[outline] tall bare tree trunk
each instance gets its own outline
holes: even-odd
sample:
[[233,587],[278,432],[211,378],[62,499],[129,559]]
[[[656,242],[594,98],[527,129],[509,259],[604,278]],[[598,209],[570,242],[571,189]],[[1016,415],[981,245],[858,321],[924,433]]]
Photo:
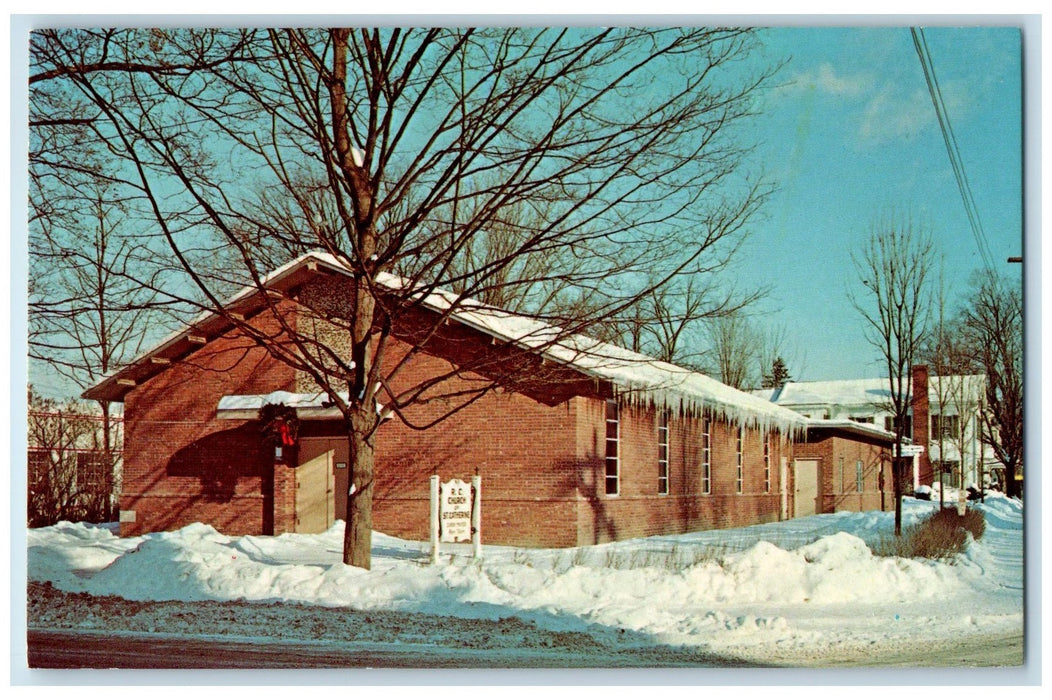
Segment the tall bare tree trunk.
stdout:
[[347,512],[345,516],[344,555],[343,560],[345,564],[370,569],[371,563],[372,505],[374,481],[374,464],[375,452],[373,440],[366,437],[372,430],[362,430],[363,424],[354,425],[360,420],[368,421],[371,417],[357,415],[348,432],[349,454],[351,473],[351,480],[350,492],[347,499]]

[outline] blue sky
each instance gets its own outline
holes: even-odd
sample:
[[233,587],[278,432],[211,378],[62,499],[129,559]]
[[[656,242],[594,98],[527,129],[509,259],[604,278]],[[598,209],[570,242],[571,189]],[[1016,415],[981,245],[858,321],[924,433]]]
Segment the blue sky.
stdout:
[[[883,373],[879,354],[863,337],[863,320],[848,298],[849,291],[861,288],[851,261],[880,219],[905,217],[934,234],[952,297],[965,294],[969,275],[980,266],[980,257],[953,174],[908,27],[859,28],[785,27],[764,30],[765,61],[788,61],[758,106],[759,112],[745,137],[757,144],[753,162],[776,187],[735,267],[742,283],[771,287],[770,296],[761,303],[761,322],[786,332],[785,357],[794,380],[878,377]],[[1014,275],[1020,266],[1006,264],[1006,257],[1022,254],[1022,142],[1020,34],[1018,29],[985,27],[956,28],[932,27],[924,31],[995,265]],[[47,385],[47,377],[32,377],[36,385]]]
[[[759,147],[756,156],[778,188],[753,230],[740,271],[745,279],[772,286],[763,321],[786,330],[790,371],[797,380],[881,376],[881,357],[864,338],[862,319],[846,295],[860,286],[851,259],[881,219],[909,217],[917,228],[927,228],[936,240],[951,298],[966,293],[968,277],[982,262],[953,173],[909,28],[825,28],[773,28],[765,32],[767,58],[790,57],[754,126]],[[1022,254],[1022,145],[1020,32],[1013,28],[942,28],[926,28],[925,35],[994,264],[1017,276],[1019,265],[1008,265],[1006,258]]]

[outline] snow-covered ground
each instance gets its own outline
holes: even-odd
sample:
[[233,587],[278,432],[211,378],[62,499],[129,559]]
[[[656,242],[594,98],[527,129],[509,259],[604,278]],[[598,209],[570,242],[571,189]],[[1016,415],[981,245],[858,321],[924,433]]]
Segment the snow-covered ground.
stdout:
[[[983,504],[968,504],[986,511],[986,534],[953,562],[874,557],[867,546],[892,532],[893,515],[879,512],[829,514],[746,528],[650,538],[570,550],[537,550],[485,545],[482,560],[471,559],[469,547],[448,547],[437,565],[429,565],[428,545],[375,534],[371,572],[341,564],[342,522],[324,534],[228,537],[201,523],[171,532],[121,539],[109,527],[64,523],[28,532],[28,573],[31,581],[48,581],[61,590],[147,601],[288,601],[328,607],[486,619],[518,617],[551,630],[625,630],[658,644],[683,645],[762,663],[861,653],[866,649],[916,647],[963,637],[997,637],[1023,634],[1023,516],[1021,503],[992,493]],[[936,510],[938,503],[904,499],[904,526]]]

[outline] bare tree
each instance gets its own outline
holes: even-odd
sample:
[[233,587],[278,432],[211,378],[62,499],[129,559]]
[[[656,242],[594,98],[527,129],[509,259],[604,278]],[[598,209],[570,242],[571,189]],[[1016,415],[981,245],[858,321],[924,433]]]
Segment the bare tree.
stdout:
[[[681,275],[713,274],[713,260],[725,260],[768,192],[741,169],[745,148],[736,142],[736,126],[751,114],[753,97],[772,72],[745,73],[739,62],[754,46],[752,32],[734,29],[335,29],[271,30],[42,31],[33,36],[32,76],[94,111],[96,136],[123,161],[114,174],[133,193],[141,219],[166,242],[184,277],[209,308],[279,360],[311,379],[341,413],[348,436],[353,487],[346,516],[344,562],[368,568],[370,562],[374,445],[380,420],[375,406],[415,427],[412,406],[447,400],[450,414],[495,387],[538,376],[530,354],[509,347],[498,367],[482,353],[418,387],[397,384],[406,360],[386,356],[392,337],[410,345],[412,357],[442,334],[442,321],[469,297],[520,302],[518,309],[549,328],[544,342],[554,343],[600,325]],[[341,303],[303,297],[281,301],[265,296],[264,272],[307,250],[326,250],[354,277]],[[224,294],[245,284],[258,288],[281,332],[275,337],[223,308]],[[347,339],[345,352],[287,321],[284,303],[331,325]],[[422,298],[439,289],[451,290],[448,312],[420,325]],[[442,380],[470,372],[480,377],[472,389],[443,390]],[[396,286],[381,281],[393,271],[402,278]],[[278,226],[270,202],[281,202]],[[124,67],[116,71],[99,70],[106,62]]]
[[978,397],[971,395],[975,385],[969,376],[976,373],[976,364],[968,353],[962,327],[958,320],[948,318],[945,284],[941,268],[935,298],[934,315],[919,350],[918,358],[930,368],[929,389],[935,396],[939,410],[938,421],[933,413],[931,440],[938,445],[939,458],[938,469],[940,484],[940,508],[943,504],[942,475],[947,472],[946,445],[955,446],[958,456],[956,484],[960,492],[960,498],[964,498],[966,460],[969,454],[970,416],[979,406]]
[[721,382],[741,390],[759,385],[759,378],[755,370],[758,365],[762,338],[743,313],[733,313],[712,319],[709,325],[711,361]]
[[904,465],[902,457],[902,444],[907,416],[911,407],[912,379],[911,369],[923,338],[930,313],[930,297],[928,277],[933,262],[934,246],[929,233],[917,230],[909,220],[902,222],[886,221],[873,231],[865,248],[853,260],[860,280],[867,291],[863,294],[852,294],[852,302],[864,319],[867,338],[880,352],[888,375],[890,391],[888,404],[894,418],[895,450],[893,465],[893,485],[895,501],[895,536],[901,535],[901,501],[903,493]]
[[[41,363],[57,376],[82,390],[94,384],[139,353],[148,335],[156,338],[163,325],[166,304],[160,300],[143,260],[150,256],[145,246],[119,231],[123,210],[120,202],[106,200],[107,186],[97,180],[93,191],[89,186],[70,194],[68,204],[79,202],[81,208],[37,218],[30,225],[31,247],[30,276],[33,281],[28,293],[29,329],[28,357],[31,363]],[[120,434],[114,429],[118,420],[110,401],[100,401],[102,459],[115,470],[120,470]]]
[[[706,367],[708,335],[710,326],[716,319],[741,313],[765,294],[764,290],[743,291],[725,287],[720,280],[696,274],[675,278],[654,289],[623,311],[604,323],[603,328],[591,331],[594,336],[661,360],[702,371],[712,371]],[[723,263],[712,270],[722,269]]]
[[30,386],[28,399],[29,411],[27,418],[28,467],[27,520],[30,527],[53,525],[61,520],[103,522],[110,518],[113,499],[115,453],[105,447],[106,437],[100,433],[101,419],[82,404],[70,401],[62,402],[37,396]]
[[1023,307],[1021,288],[994,274],[984,274],[973,279],[973,290],[962,317],[971,355],[981,366],[985,374],[985,409],[982,413],[982,440],[992,448],[997,458],[1005,466],[1006,494],[1019,497],[1019,485],[1014,476],[1023,459]]

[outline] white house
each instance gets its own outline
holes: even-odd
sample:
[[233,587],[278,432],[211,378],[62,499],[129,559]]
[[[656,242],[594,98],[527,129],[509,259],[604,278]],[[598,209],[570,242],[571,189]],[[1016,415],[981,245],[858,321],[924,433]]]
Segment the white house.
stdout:
[[[929,375],[926,366],[914,366],[912,374],[913,393],[905,433],[919,449],[914,459],[914,488],[934,483],[942,472],[945,484],[957,486],[963,476],[963,486],[1003,482],[1003,469],[990,448],[981,444],[980,413],[985,393],[985,375],[959,375],[947,376]],[[847,420],[874,425],[889,431],[894,430],[890,383],[886,378],[789,382],[779,389],[767,389],[757,392],[778,405],[789,408],[815,420]],[[927,386],[927,392],[917,394],[919,386]]]

